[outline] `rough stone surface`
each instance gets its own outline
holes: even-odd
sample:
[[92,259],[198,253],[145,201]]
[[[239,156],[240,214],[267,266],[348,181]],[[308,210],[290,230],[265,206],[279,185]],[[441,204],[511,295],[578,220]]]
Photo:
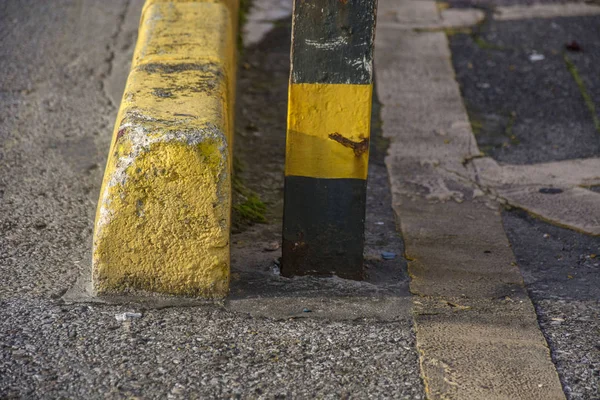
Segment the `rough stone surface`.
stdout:
[[143,290],[162,293],[199,295],[209,298],[221,298],[227,296],[229,280],[229,248],[231,200],[230,148],[233,128],[236,45],[237,14],[225,2],[198,2],[147,2],[142,17],[134,59],[119,109],[107,161],[94,229],[92,275],[93,292],[99,294]]

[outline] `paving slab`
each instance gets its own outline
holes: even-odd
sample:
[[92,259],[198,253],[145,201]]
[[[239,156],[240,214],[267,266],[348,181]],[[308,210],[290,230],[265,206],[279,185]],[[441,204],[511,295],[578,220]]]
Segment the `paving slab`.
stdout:
[[451,66],[447,39],[443,32],[408,31],[398,23],[379,28],[377,38],[378,91],[383,105],[383,132],[392,143],[385,161],[391,173],[392,201],[405,243],[415,310],[416,340],[427,397],[433,399],[480,399],[485,398],[564,399],[564,394],[545,339],[539,329],[534,308],[528,297],[501,223],[499,204],[483,194],[476,184],[477,173],[469,159],[480,156]]
[[474,7],[479,8],[486,8],[488,9],[498,7],[525,6],[530,6],[540,4],[546,5],[547,4],[557,4],[564,3],[564,0],[448,0],[440,3],[446,3],[452,7],[457,8],[470,8]]
[[[483,164],[493,162],[488,158],[474,160],[483,182],[510,176],[511,183],[496,187],[501,195],[505,191],[509,203],[537,213],[560,224],[560,214],[571,214],[583,224],[565,224],[574,230],[557,227],[519,209],[509,207],[503,213],[503,224],[538,317],[538,322],[547,340],[567,398],[572,399],[600,398],[598,364],[599,350],[597,346],[599,298],[598,265],[596,255],[600,243],[597,237],[575,232],[586,224],[597,227],[594,215],[598,200],[587,188],[597,192],[597,188],[585,182],[598,179],[597,169],[591,168],[587,176],[582,170],[567,172],[571,166],[597,163],[599,136],[597,128],[598,74],[591,68],[598,56],[597,30],[599,20],[597,15],[562,18],[530,19],[500,22],[489,19],[470,34],[450,35],[453,63],[478,144],[483,151],[500,162],[503,174],[486,174]],[[531,201],[518,202],[519,185],[523,190],[529,186]],[[578,181],[567,185],[559,181],[562,175]],[[580,208],[584,197],[589,199],[589,213]],[[541,171],[547,171],[549,177],[541,178]]]

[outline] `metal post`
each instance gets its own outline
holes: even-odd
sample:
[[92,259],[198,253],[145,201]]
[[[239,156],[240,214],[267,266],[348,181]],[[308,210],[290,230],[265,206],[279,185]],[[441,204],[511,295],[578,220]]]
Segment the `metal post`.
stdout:
[[294,0],[291,57],[292,64],[288,100],[288,120],[286,152],[282,274],[286,276],[299,275],[334,275],[351,279],[363,279],[364,225],[372,95],[372,74],[376,0]]

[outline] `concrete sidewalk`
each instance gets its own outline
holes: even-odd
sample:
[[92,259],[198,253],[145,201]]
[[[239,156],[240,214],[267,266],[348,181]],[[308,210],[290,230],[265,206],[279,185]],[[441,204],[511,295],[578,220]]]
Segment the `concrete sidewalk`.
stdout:
[[[597,233],[600,196],[595,185],[599,184],[600,170],[594,167],[587,173],[579,166],[583,159],[590,164],[600,162],[600,133],[598,122],[600,115],[600,80],[596,66],[600,60],[600,15],[571,15],[563,9],[559,14],[550,15],[546,18],[495,20],[492,14],[469,34],[450,35],[453,64],[475,136],[485,156],[493,158],[516,178],[523,170],[528,172],[517,180],[501,173],[503,184],[490,191],[503,198],[510,204],[503,212],[503,224],[537,312],[539,324],[548,342],[567,397],[573,399],[600,399],[600,350],[598,346],[600,302],[600,268],[596,256],[600,248],[600,238],[584,233]],[[552,176],[528,184],[527,179],[542,170],[551,171]],[[570,182],[561,181],[560,175],[568,176]],[[551,221],[564,227],[560,228],[544,221]]]
[[[563,398],[562,390],[570,398],[598,398],[598,350],[595,341],[598,331],[598,263],[594,261],[600,242],[596,237],[600,224],[598,213],[600,198],[594,189],[599,182],[597,146],[600,142],[596,101],[597,74],[589,73],[598,53],[598,7],[582,4],[540,4],[530,7],[512,7],[492,2],[469,4],[454,2],[439,4],[418,1],[380,4],[379,36],[378,83],[383,109],[384,135],[392,140],[387,160],[394,197],[393,204],[400,221],[411,277],[411,292],[422,297],[415,301],[417,344],[428,397],[475,398]],[[561,390],[546,348],[548,343],[564,389]],[[535,307],[523,310],[529,292]],[[517,267],[524,276],[528,291],[524,292]],[[554,228],[540,218],[570,229]],[[480,21],[467,23],[480,11]],[[513,251],[508,251],[505,229]],[[546,339],[539,336],[538,320]]]

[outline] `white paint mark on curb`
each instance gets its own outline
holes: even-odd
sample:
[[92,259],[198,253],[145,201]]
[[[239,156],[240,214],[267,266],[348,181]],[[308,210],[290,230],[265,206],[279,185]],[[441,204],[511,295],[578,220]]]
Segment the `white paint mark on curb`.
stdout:
[[[109,188],[120,185],[125,186],[128,177],[127,170],[135,161],[142,154],[150,150],[152,144],[157,143],[180,142],[192,146],[196,146],[211,140],[217,143],[222,143],[218,150],[221,154],[219,168],[223,174],[227,174],[223,164],[228,157],[227,141],[224,133],[215,126],[208,123],[205,129],[188,132],[174,130],[169,132],[160,132],[160,134],[153,134],[146,129],[140,124],[125,123],[119,126],[119,130],[124,130],[128,133],[126,139],[131,145],[131,150],[128,155],[119,157],[114,171],[100,200],[100,205],[96,227],[96,236],[100,236],[104,227],[109,225],[113,212],[110,207],[112,194]],[[143,114],[136,114],[136,118],[143,118]],[[224,175],[219,178],[224,179]]]

